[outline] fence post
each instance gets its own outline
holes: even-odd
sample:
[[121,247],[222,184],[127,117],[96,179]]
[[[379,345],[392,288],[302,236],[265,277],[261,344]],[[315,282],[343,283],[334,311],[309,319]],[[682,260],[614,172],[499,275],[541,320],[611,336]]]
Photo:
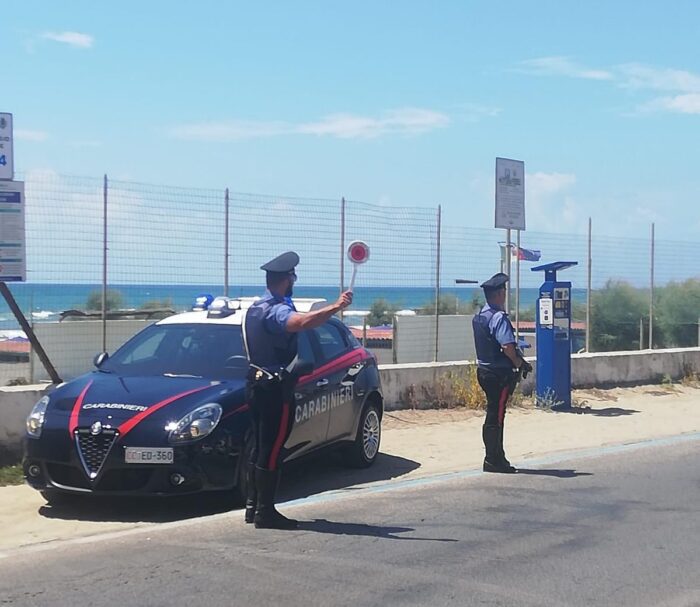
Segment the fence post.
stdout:
[[640,317],[639,326],[639,350],[643,350],[644,349],[643,345],[644,341],[643,324],[643,317]]
[[588,246],[587,269],[587,290],[586,313],[586,343],[585,341],[586,352],[590,352],[591,315],[592,276],[592,220],[589,216],[588,225]]
[[102,299],[101,304],[102,310],[102,350],[104,353],[107,349],[106,342],[106,324],[107,302],[107,246],[108,224],[107,220],[108,200],[108,176],[104,173],[103,190],[103,262],[102,285]]
[[435,341],[434,362],[438,362],[439,348],[439,309],[440,287],[440,276],[441,254],[441,205],[438,205],[437,214],[437,230],[436,265],[436,279],[435,302]]
[[225,213],[224,256],[224,296],[228,297],[229,293],[229,206],[230,202],[228,186],[225,190],[225,196],[224,200],[225,206]]
[[655,258],[654,260],[655,246],[655,224],[652,222],[651,227],[650,275],[650,289],[649,312],[649,338],[648,345],[649,349],[653,349],[653,317],[654,305],[653,301],[654,295],[654,266]]

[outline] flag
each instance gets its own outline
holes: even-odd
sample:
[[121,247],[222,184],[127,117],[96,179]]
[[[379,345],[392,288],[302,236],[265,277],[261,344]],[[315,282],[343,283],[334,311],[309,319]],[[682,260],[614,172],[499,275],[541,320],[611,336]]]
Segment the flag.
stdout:
[[522,261],[539,261],[541,257],[541,251],[539,250],[530,249],[514,246],[517,251],[518,258]]
[[[539,261],[541,257],[541,250],[530,249],[519,247],[515,244],[511,244],[511,261],[518,259],[522,261]],[[502,260],[505,260],[507,245],[505,242],[499,242],[501,249],[501,254]]]

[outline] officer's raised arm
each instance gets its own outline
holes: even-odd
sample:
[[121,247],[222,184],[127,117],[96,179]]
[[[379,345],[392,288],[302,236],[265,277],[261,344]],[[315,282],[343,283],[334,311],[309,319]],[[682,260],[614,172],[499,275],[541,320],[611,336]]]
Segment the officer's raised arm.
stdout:
[[294,333],[315,328],[320,326],[338,312],[346,308],[352,303],[353,295],[352,291],[344,291],[336,302],[321,309],[305,313],[294,312],[289,317],[286,324],[286,332]]

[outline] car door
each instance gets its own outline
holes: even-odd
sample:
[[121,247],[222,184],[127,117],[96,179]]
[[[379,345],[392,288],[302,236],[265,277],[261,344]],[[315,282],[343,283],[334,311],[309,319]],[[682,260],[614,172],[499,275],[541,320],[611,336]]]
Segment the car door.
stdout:
[[295,388],[294,397],[294,404],[292,408],[292,426],[289,438],[285,444],[288,455],[286,462],[301,456],[326,442],[329,417],[328,409],[323,410],[321,406],[322,402],[321,396],[324,391],[324,385],[317,385],[316,371],[318,367],[318,354],[314,336],[310,330],[298,333],[298,353],[301,359],[313,364],[314,370],[308,375],[300,379]]
[[353,432],[355,415],[353,403],[354,397],[354,381],[347,381],[348,371],[353,364],[352,354],[353,346],[347,338],[344,326],[338,320],[332,319],[314,330],[318,345],[321,358],[319,369],[321,373],[318,380],[320,389],[323,389],[330,417],[327,438],[330,442],[349,435]]

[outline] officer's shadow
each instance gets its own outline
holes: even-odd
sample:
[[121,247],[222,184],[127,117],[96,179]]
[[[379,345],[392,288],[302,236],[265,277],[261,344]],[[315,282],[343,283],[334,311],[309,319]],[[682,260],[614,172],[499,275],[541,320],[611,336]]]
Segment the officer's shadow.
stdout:
[[547,476],[561,478],[574,478],[580,476],[591,476],[593,473],[585,472],[578,472],[573,469],[535,469],[517,468],[517,474],[533,475],[542,476]]
[[299,521],[298,529],[301,530],[335,535],[364,536],[396,540],[430,541],[443,542],[456,542],[460,540],[449,538],[440,538],[410,537],[395,535],[402,533],[407,533],[416,530],[410,527],[384,526],[329,521],[325,519],[316,519],[312,521]]

